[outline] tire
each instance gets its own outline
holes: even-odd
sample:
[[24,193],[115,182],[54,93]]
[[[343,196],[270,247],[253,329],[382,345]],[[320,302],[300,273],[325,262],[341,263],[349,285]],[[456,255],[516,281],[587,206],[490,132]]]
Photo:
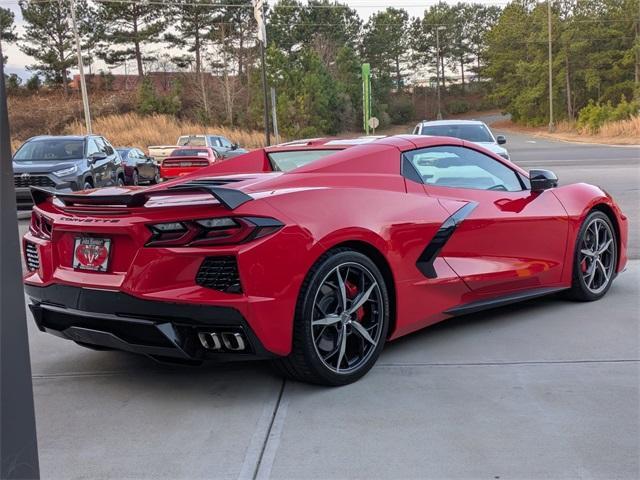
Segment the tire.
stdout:
[[117,177],[116,186],[121,187],[125,186],[125,181],[123,177],[121,176],[119,176]]
[[[373,261],[361,253],[345,248],[330,250],[319,258],[307,275],[300,292],[295,313],[292,351],[288,356],[274,361],[274,365],[279,372],[289,378],[300,381],[331,386],[345,385],[357,381],[369,371],[376,361],[385,343],[389,326],[389,298],[385,280]],[[338,275],[342,280],[342,289]]]
[[[575,245],[573,263],[572,286],[568,293],[571,299],[579,301],[594,301],[603,297],[608,291],[615,276],[618,257],[618,246],[616,232],[608,216],[602,212],[597,210],[591,212],[584,221],[578,233]],[[598,240],[594,236],[594,231],[598,231]]]
[[132,174],[132,179],[131,184],[135,186],[139,185],[139,175],[137,170],[134,170]]
[[157,169],[153,178],[150,182],[150,184],[154,185],[160,183],[160,175],[158,170]]
[[84,183],[83,190],[93,189],[94,187],[91,181],[87,179]]

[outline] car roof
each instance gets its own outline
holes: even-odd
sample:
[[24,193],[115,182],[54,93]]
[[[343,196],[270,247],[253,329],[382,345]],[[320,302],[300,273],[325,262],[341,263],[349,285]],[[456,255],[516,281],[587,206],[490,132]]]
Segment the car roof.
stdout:
[[457,124],[466,125],[484,125],[485,123],[481,121],[477,120],[437,120],[435,121],[423,121],[419,123],[422,125],[459,125]]
[[98,135],[41,135],[32,137],[27,141],[35,141],[55,139],[70,140],[83,140],[90,137],[95,137]]

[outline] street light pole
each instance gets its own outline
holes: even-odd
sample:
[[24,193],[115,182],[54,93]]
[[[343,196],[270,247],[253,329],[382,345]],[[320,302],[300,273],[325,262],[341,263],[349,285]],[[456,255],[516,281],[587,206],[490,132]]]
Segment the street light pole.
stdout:
[[551,0],[547,0],[548,20],[548,77],[549,99],[549,123],[548,128],[549,132],[553,132],[555,128],[554,126],[553,105],[553,89],[552,48],[552,17]]
[[437,64],[436,66],[437,68],[437,119],[442,121],[441,104],[440,81],[440,51],[439,32],[442,28],[443,31],[446,28],[443,26],[438,26],[436,29],[436,40],[437,58],[436,56]]
[[75,0],[69,0],[71,12],[72,26],[74,32],[76,47],[82,96],[84,113],[87,134],[92,134],[92,126],[90,110],[87,90],[84,72],[80,38],[76,18],[76,7]]

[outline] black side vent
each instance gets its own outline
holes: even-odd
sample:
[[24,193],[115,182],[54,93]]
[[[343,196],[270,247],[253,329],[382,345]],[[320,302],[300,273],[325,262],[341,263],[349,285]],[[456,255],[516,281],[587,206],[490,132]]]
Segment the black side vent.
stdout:
[[216,257],[207,257],[203,262],[196,276],[196,283],[201,286],[228,293],[242,293],[236,258],[233,256],[220,256]]
[[36,245],[30,242],[25,242],[25,259],[27,267],[30,271],[38,270],[40,266],[38,250]]

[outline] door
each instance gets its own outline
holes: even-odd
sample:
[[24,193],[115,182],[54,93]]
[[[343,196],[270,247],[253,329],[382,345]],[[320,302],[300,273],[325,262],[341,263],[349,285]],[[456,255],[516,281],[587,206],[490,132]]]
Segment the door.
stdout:
[[[105,163],[108,159],[104,159],[100,160],[95,160],[90,163],[90,176],[93,182],[93,186],[97,188],[104,185]],[[103,152],[95,137],[92,137],[87,140],[87,157],[91,158],[91,154]]]
[[440,202],[452,215],[457,212],[457,225],[438,253],[465,282],[469,288],[479,293],[493,294],[553,285],[560,282],[568,232],[568,220],[566,212],[551,190],[533,194],[527,187],[527,178],[506,164],[469,146],[437,146],[405,153],[422,178],[427,195],[439,198]]
[[[108,181],[109,185],[115,185],[117,180],[119,169],[123,168],[121,165],[121,160],[119,156],[115,150],[109,142],[103,137],[99,137],[102,141],[103,145],[103,152],[107,155],[106,174]],[[123,170],[121,173],[124,174]]]
[[142,151],[138,149],[134,149],[136,160],[141,177],[145,180],[152,180],[155,175],[155,167],[154,163],[151,158],[147,157]]
[[93,165],[94,179],[96,188],[113,185],[110,177],[111,173],[110,165],[110,159],[106,152],[106,146],[101,137],[93,137],[92,140],[97,145],[98,151],[107,155],[106,158],[96,160]]

